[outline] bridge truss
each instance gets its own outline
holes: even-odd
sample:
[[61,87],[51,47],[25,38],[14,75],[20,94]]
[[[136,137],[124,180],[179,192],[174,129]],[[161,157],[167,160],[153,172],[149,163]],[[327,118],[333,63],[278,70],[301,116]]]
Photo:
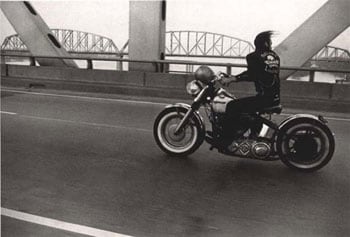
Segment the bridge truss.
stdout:
[[322,50],[317,53],[312,59],[315,60],[330,60],[341,61],[345,61],[350,59],[350,52],[347,50],[341,48],[330,46],[325,46]]
[[[166,33],[166,56],[196,57],[243,58],[255,49],[250,42],[237,38],[225,35],[208,32],[194,31],[170,31]],[[123,55],[127,54],[128,42],[120,49],[116,46],[112,39],[91,33],[73,30],[63,29],[52,29],[53,33],[62,46],[70,53],[85,54],[96,54],[119,55]],[[350,61],[350,54],[348,50],[330,46],[326,46],[311,59],[316,61],[319,60],[346,61]],[[6,37],[1,47],[1,51],[28,51],[26,47],[17,34]]]
[[166,43],[166,55],[171,56],[214,57],[228,57],[232,58],[237,57],[239,58],[244,57],[251,52],[254,51],[254,47],[250,42],[237,38],[215,33],[194,31],[173,31],[167,32]]
[[[115,44],[112,39],[102,36],[86,32],[79,31],[66,29],[51,29],[53,34],[60,43],[68,52],[73,53],[90,53],[113,54],[117,54],[121,52]],[[2,50],[27,51],[27,48],[17,34],[6,37],[1,47]]]
[[98,35],[86,32],[77,31],[73,30],[59,29],[52,29],[53,33],[57,39],[65,49],[69,52],[73,52],[78,53],[78,52],[99,53],[118,53],[119,49],[111,39]]

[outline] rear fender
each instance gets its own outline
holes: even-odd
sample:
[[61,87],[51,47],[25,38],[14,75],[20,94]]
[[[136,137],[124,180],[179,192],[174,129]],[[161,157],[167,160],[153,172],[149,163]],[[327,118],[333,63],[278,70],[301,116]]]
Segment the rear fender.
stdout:
[[295,115],[289,116],[288,118],[281,122],[281,123],[279,126],[279,130],[281,130],[288,124],[292,122],[306,122],[317,123],[322,124],[322,125],[327,127],[326,123],[328,122],[320,115],[318,116],[307,114],[297,114]]

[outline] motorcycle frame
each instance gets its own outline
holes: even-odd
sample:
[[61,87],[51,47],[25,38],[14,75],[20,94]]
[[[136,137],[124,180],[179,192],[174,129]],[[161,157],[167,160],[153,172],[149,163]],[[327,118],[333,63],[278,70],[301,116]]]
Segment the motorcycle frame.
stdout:
[[[213,116],[213,109],[210,103],[211,100],[215,95],[216,90],[214,86],[215,82],[212,81],[202,89],[196,97],[191,105],[183,103],[178,103],[174,105],[170,105],[169,107],[174,107],[183,108],[187,110],[185,115],[176,128],[175,134],[179,133],[185,126],[188,120],[194,115],[201,125],[201,129],[205,129],[205,125],[202,117],[199,112],[199,108],[203,105],[209,105],[210,110]],[[320,115],[318,116],[307,114],[299,114],[293,115],[288,117],[284,120],[278,125],[269,119],[263,117],[258,113],[252,114],[254,118],[260,120],[262,124],[268,126],[267,135],[272,129],[272,133],[270,137],[263,137],[261,138],[266,139],[271,143],[273,151],[273,155],[277,153],[277,143],[279,138],[279,134],[282,129],[290,123],[296,120],[301,120],[312,121],[326,125],[327,121]],[[274,159],[279,159],[278,157]],[[271,119],[271,113],[270,116]]]

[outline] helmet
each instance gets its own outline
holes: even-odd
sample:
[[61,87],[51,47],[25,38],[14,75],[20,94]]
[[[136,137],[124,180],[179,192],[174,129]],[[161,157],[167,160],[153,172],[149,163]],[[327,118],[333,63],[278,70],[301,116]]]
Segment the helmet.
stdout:
[[196,70],[194,75],[196,80],[198,80],[203,83],[206,84],[208,84],[215,76],[215,74],[212,69],[207,66],[203,65]]

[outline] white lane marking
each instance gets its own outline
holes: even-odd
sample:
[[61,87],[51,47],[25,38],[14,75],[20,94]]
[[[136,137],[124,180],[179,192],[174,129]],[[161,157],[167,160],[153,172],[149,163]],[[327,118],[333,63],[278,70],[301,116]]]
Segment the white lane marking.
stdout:
[[2,88],[3,91],[10,92],[26,94],[38,95],[45,96],[61,97],[70,98],[86,99],[91,100],[110,101],[118,102],[131,103],[145,104],[156,105],[160,105],[164,106],[169,104],[166,103],[155,102],[145,101],[133,100],[125,99],[121,99],[105,98],[97,97],[81,96],[69,95],[53,94],[49,93],[31,92],[17,90],[3,89]]
[[91,236],[102,237],[127,237],[130,235],[126,235],[104,230],[99,229],[82,225],[70,223],[54,219],[43,217],[22,212],[1,207],[1,215],[20,220],[41,225],[46,226],[53,228],[72,232]]
[[[67,95],[53,94],[49,93],[31,92],[16,90],[6,89],[2,89],[2,91],[12,92],[17,93],[29,94],[47,96],[61,97],[72,98],[88,99],[93,100],[107,101],[111,101],[129,103],[147,104],[154,105],[160,105],[164,106],[169,104],[167,103],[154,102],[146,101],[131,100],[125,99],[119,99],[105,98],[95,97],[81,96]],[[327,119],[337,121],[341,121],[350,122],[350,119],[348,118],[327,117],[325,117],[325,118]],[[286,116],[290,116],[294,114],[292,114],[282,113],[279,115]]]
[[4,111],[0,111],[2,115],[3,114],[15,115],[18,113]]
[[80,124],[92,126],[103,127],[113,128],[122,129],[130,129],[145,132],[150,132],[153,130],[140,128],[134,127],[130,127],[118,125],[114,125],[99,123],[85,122],[81,121],[77,121],[62,119],[53,118],[41,117],[25,115],[21,115],[21,117],[28,118],[43,120],[49,120],[53,121],[71,123]]
[[[341,121],[350,122],[350,119],[346,118],[342,118],[330,117],[323,117],[327,120]],[[279,115],[286,116],[291,116],[295,114],[292,114],[282,113]]]
[[325,119],[329,120],[340,121],[350,122],[350,119],[342,118],[329,117],[325,117]]

